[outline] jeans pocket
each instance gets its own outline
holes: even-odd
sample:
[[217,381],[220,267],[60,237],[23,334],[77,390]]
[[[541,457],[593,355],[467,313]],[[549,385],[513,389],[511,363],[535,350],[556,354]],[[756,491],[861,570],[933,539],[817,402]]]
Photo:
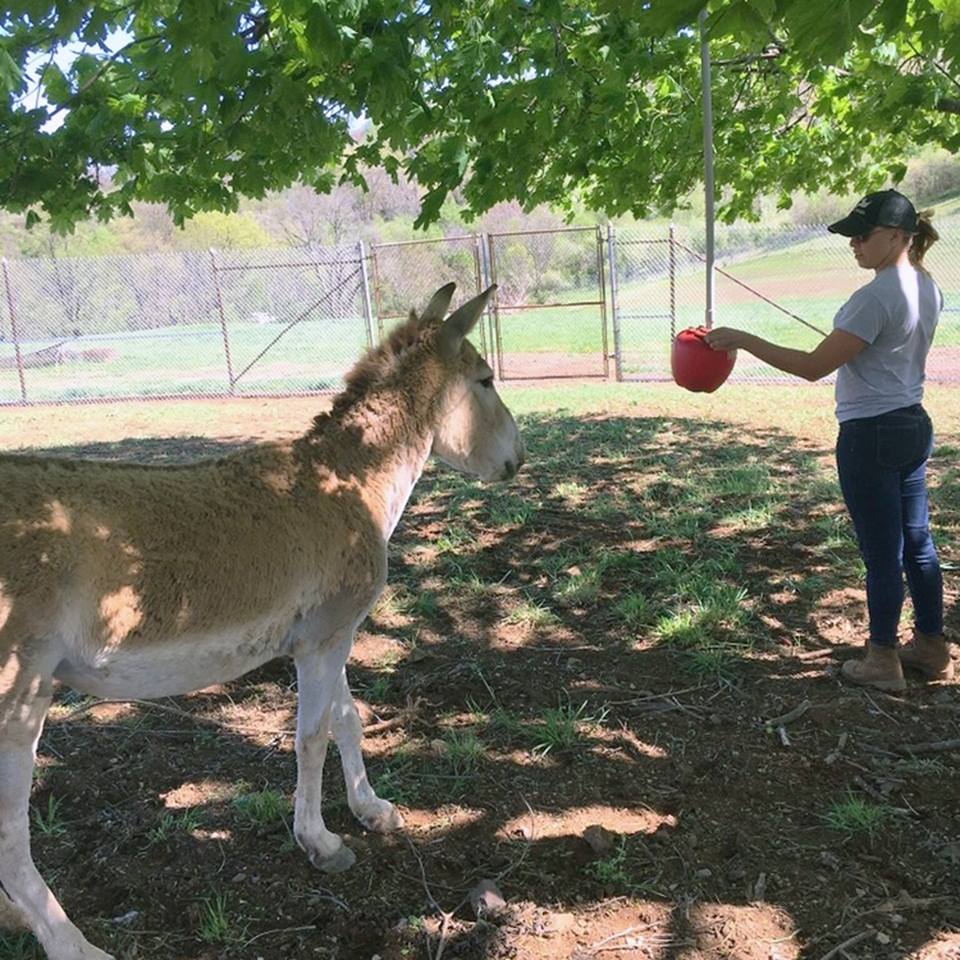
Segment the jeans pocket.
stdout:
[[877,424],[876,433],[877,448],[876,453],[878,466],[885,469],[899,470],[922,461],[928,454],[932,431],[932,426],[928,417],[925,415],[921,417],[894,417],[886,418]]

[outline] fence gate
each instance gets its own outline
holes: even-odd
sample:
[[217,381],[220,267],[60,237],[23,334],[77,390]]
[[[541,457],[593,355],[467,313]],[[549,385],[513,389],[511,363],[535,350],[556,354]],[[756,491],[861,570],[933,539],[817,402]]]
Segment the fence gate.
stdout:
[[[502,380],[560,378],[606,378],[609,374],[603,236],[599,226],[487,234],[489,281],[498,285],[493,311],[493,323],[498,377]],[[596,291],[596,298],[589,298],[590,291]]]
[[[378,333],[381,340],[388,329],[407,317],[411,308],[423,309],[434,292],[441,286],[453,280],[457,286],[452,304],[454,308],[479,293],[483,287],[482,244],[478,234],[397,242],[371,245],[374,303]],[[493,341],[485,321],[479,325],[480,348],[488,362],[492,362]]]

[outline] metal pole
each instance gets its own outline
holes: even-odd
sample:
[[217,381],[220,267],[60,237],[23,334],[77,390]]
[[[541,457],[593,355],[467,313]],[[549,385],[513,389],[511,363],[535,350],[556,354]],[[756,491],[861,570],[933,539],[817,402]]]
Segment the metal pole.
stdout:
[[228,336],[228,331],[219,280],[216,258],[214,248],[209,249],[213,274],[216,297],[221,323],[221,329],[226,361],[229,385],[229,392],[232,396],[235,391],[235,382]]
[[[489,352],[485,358],[495,372],[497,367],[497,351],[495,339],[492,306],[488,300],[484,318],[486,333],[486,341],[489,345]],[[488,258],[488,238],[486,234],[482,233],[477,235],[477,246],[479,257],[480,273],[481,277],[480,284],[481,289],[485,289],[490,286],[491,282]]]
[[669,292],[670,314],[670,334],[671,344],[676,335],[676,251],[675,228],[672,222],[669,226],[668,236],[669,252],[668,256],[669,268]]
[[371,255],[373,267],[374,291],[374,296],[376,303],[376,326],[378,338],[382,339],[384,334],[383,323],[383,319],[384,311],[381,296],[381,285],[377,252],[378,248],[378,244],[371,244]]
[[365,249],[363,241],[359,240],[357,244],[361,275],[364,313],[366,328],[368,348],[372,349],[376,342],[373,318],[372,304],[371,303]]
[[[494,340],[497,364],[497,377],[502,380],[504,376],[503,350],[498,291],[494,292],[493,303]],[[493,234],[486,234],[487,246],[487,257],[488,281],[491,285],[496,283],[496,265]]]
[[23,363],[12,293],[12,289],[9,277],[7,257],[3,257],[2,262],[2,267],[4,278],[7,302],[10,320],[11,334],[14,344],[16,363],[18,372],[22,402],[27,404],[27,396]]
[[616,261],[616,239],[614,226],[608,222],[607,227],[607,254],[610,283],[610,294],[611,314],[614,346],[615,376],[617,382],[621,382],[623,378],[622,365],[622,347],[618,295],[618,279]]
[[711,69],[708,36],[706,31],[707,9],[702,9],[699,16],[703,110],[704,166],[706,247],[706,291],[705,326],[712,329],[714,316],[715,284],[714,263],[715,259],[714,212],[713,128],[711,85]]

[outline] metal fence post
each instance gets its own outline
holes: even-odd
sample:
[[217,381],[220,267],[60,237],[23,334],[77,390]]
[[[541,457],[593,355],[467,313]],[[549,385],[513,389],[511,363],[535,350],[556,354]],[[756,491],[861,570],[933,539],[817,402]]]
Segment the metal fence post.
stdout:
[[222,298],[215,249],[209,248],[217,303],[220,317],[222,338],[224,347],[227,368],[230,396],[235,393],[235,384],[226,318]]
[[672,222],[669,226],[668,237],[669,287],[670,315],[670,340],[672,345],[676,332],[676,253],[675,228]]
[[375,346],[376,338],[374,327],[373,313],[370,292],[365,249],[363,241],[359,239],[357,246],[361,275],[364,315],[368,345],[371,349]]
[[7,258],[5,256],[2,260],[2,268],[4,277],[6,296],[10,320],[11,334],[13,340],[22,402],[27,403],[24,368],[11,285],[9,275]]
[[[495,372],[498,379],[502,380],[504,376],[504,368],[502,334],[501,329],[498,292],[494,291],[493,302],[492,320],[493,324],[492,339],[496,361]],[[496,266],[493,236],[487,232],[484,236],[485,241],[487,280],[488,285],[496,283]]]
[[611,312],[614,346],[615,372],[616,381],[620,383],[623,379],[622,364],[622,348],[620,318],[618,298],[618,280],[616,258],[616,233],[613,224],[607,223],[607,242],[608,264],[610,279],[610,294]]
[[[474,235],[475,249],[474,253],[477,272],[477,294],[490,286],[489,273],[486,255],[486,238],[484,233]],[[492,307],[488,302],[481,324],[481,335],[484,352],[484,357],[491,366],[491,369],[495,369],[495,357],[496,351],[493,338],[492,313]]]

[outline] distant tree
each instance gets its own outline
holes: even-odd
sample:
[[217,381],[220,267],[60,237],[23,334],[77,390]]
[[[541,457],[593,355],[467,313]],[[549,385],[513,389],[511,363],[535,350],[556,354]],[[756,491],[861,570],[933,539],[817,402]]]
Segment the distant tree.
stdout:
[[303,184],[297,184],[270,199],[269,203],[263,205],[261,215],[273,233],[281,238],[284,243],[297,246],[313,246],[338,245],[356,238],[360,190],[352,184],[341,184],[325,194]]
[[[203,210],[237,210],[241,196],[257,198],[298,181],[328,193],[342,176],[358,185],[371,167],[403,174],[423,189],[418,225],[436,221],[448,196],[459,192],[473,214],[514,198],[526,207],[581,201],[593,209],[642,216],[654,208],[671,206],[700,180],[702,164],[697,17],[705,0],[352,0],[10,0],[0,15],[0,205],[34,219],[46,213],[55,229],[68,229],[81,218],[129,213],[134,199],[165,203],[178,223]],[[960,0],[711,0],[708,28],[716,67],[713,78],[718,184],[727,217],[750,211],[757,196],[777,189],[785,206],[797,190],[858,188],[902,177],[904,146],[931,143],[960,150]],[[358,144],[351,135],[352,117],[367,117],[372,133]]]

